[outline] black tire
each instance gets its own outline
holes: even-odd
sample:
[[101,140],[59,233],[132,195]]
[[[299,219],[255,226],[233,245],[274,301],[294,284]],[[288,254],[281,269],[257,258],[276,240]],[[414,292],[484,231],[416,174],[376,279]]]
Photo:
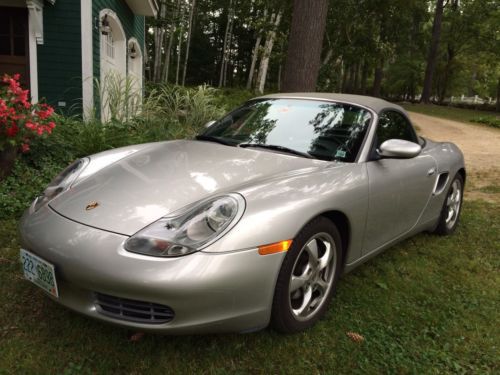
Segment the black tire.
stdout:
[[[433,233],[440,235],[449,235],[453,233],[456,229],[459,223],[459,220],[462,207],[463,197],[464,181],[462,175],[456,174],[449,187],[446,194],[437,227],[436,228]],[[450,211],[449,200],[453,194],[457,193],[453,191],[457,185],[459,189],[458,195],[459,199],[458,205],[458,209],[455,208],[455,217],[452,217],[453,220],[449,219]]]
[[[299,233],[294,240],[284,260],[279,273],[275,290],[272,309],[271,326],[276,330],[282,333],[293,333],[302,331],[314,325],[326,312],[330,301],[335,291],[343,262],[342,255],[342,246],[340,234],[333,222],[324,217],[318,217],[307,224]],[[292,273],[300,270],[304,275],[294,275],[294,278],[310,277],[312,281],[307,281],[305,286],[301,287],[290,293]],[[298,316],[297,312],[300,308],[294,310],[292,306],[301,300],[305,306],[306,294],[311,296],[310,301],[317,301],[317,306],[305,308],[304,316]],[[309,245],[315,242],[317,258],[312,258]],[[316,260],[317,267],[313,270],[309,266],[310,262]],[[332,254],[334,258],[328,261],[328,254]],[[327,264],[325,268],[321,270],[322,264]],[[310,316],[306,316],[306,312],[310,312]],[[331,250],[326,250],[329,245]],[[304,276],[310,271],[309,276]],[[334,245],[333,250],[330,244]],[[310,294],[306,291],[312,291]]]

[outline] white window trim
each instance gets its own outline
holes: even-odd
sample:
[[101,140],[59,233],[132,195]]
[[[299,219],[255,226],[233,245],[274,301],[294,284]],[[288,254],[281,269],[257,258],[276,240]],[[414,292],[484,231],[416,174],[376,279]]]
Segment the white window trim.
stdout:
[[82,66],[82,114],[85,121],[91,118],[94,107],[94,93],[93,82],[94,78],[93,65],[93,44],[92,1],[85,0],[81,0],[81,44]]
[[28,29],[29,39],[28,43],[29,53],[29,64],[30,86],[31,100],[33,103],[37,103],[39,99],[38,80],[38,69],[37,44],[43,44],[43,1],[39,0],[26,0],[26,5],[28,9]]

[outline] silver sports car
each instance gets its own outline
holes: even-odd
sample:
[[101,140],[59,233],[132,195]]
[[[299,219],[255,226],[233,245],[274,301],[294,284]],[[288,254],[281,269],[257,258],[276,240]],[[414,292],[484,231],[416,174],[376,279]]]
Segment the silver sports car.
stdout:
[[458,224],[466,175],[462,153],[454,144],[434,142],[417,136],[404,110],[400,107],[377,98],[349,95],[300,93],[263,96],[249,101],[219,120],[208,124],[206,130],[194,139],[143,144],[107,151],[78,160],[61,173],[32,204],[20,221],[21,259],[25,276],[60,304],[86,315],[135,330],[177,334],[258,330],[269,325],[282,332],[295,332],[308,328],[324,315],[341,274],[351,270],[395,243],[423,231],[450,235]]

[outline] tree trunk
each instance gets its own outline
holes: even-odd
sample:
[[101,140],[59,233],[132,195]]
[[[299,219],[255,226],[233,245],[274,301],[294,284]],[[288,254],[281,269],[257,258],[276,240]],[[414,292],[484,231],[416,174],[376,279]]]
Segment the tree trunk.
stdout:
[[333,55],[333,50],[331,49],[329,49],[326,54],[321,63],[321,66],[327,65],[330,61]]
[[358,93],[359,91],[359,69],[360,65],[359,62],[356,62],[354,66],[354,73],[353,84],[353,88],[352,92],[354,93]]
[[496,107],[496,111],[499,112],[500,112],[500,77],[498,79],[497,86],[497,90]]
[[344,90],[347,93],[352,93],[352,87],[354,67],[352,64],[346,69],[346,80]]
[[194,11],[195,13],[196,0],[193,0],[189,15],[188,32],[187,40],[186,45],[185,59],[184,64],[181,84],[184,86],[186,77],[188,61],[189,57],[190,42],[191,40],[192,30],[194,26],[193,19]]
[[344,77],[345,66],[344,61],[342,57],[340,57],[340,63],[339,61],[340,68],[339,68],[336,91],[341,93],[343,92],[344,82]]
[[320,65],[321,54],[323,39],[325,31],[328,6],[328,0],[294,0],[292,20],[282,88],[284,92],[301,91],[315,91]]
[[278,67],[278,71],[277,84],[277,90],[278,92],[281,91],[281,82],[282,68],[282,64],[281,61]]
[[[154,27],[154,37],[155,53],[153,65],[153,78],[154,82],[159,82],[161,75],[161,70],[162,50],[164,38],[165,30],[163,26],[159,27]],[[166,2],[161,0],[160,5],[160,11],[157,17],[161,20],[165,20],[166,10]]]
[[349,76],[348,78],[349,71],[349,67],[345,66],[348,64],[344,64],[342,69],[341,70],[341,78],[342,76],[341,83],[341,87],[340,92],[342,93],[346,93],[348,82]]
[[262,94],[264,91],[266,80],[269,62],[273,47],[276,35],[276,30],[279,26],[281,19],[281,11],[276,16],[272,15],[271,20],[273,23],[272,29],[267,33],[266,38],[263,55],[261,59],[259,70],[257,85],[258,85],[258,92]]
[[220,71],[219,77],[219,81],[218,88],[222,87],[224,77],[223,77],[226,64],[227,55],[226,53],[228,41],[228,37],[230,25],[232,22],[232,0],[230,0],[228,10],[228,14],[226,27],[224,37],[222,55]]
[[[247,82],[246,87],[247,90],[250,90],[252,87],[252,83],[259,51],[262,38],[263,29],[261,28],[258,33],[254,48],[252,52],[252,58]],[[267,8],[264,12],[264,21],[268,20],[267,19]]]
[[433,80],[433,76],[436,64],[441,32],[441,28],[444,6],[443,4],[444,0],[437,0],[433,24],[431,42],[428,55],[426,68],[421,99],[421,102],[425,103],[429,103],[431,94]]
[[175,32],[177,29],[177,18],[180,8],[180,0],[177,0],[175,11],[173,12],[172,25],[170,33],[168,40],[168,44],[165,53],[165,60],[163,68],[162,77],[164,82],[168,82],[169,76],[169,72],[171,52]]
[[[233,36],[234,17],[234,13],[233,11],[233,15],[231,18],[231,24],[230,24],[228,40],[226,58],[224,63],[223,78],[223,86],[226,87],[227,83],[227,79],[228,65],[232,59],[232,50],[233,40],[234,34]],[[230,64],[230,71],[232,71],[232,67]]]
[[175,84],[178,85],[179,83],[180,63],[182,55],[182,44],[183,40],[184,26],[182,22],[182,20],[184,13],[184,9],[182,6],[179,12],[180,16],[179,19],[181,23],[178,42],[178,54],[177,58],[176,75]]
[[17,156],[17,148],[13,146],[7,146],[6,148],[0,151],[0,181],[6,178],[11,172],[15,163]]
[[360,93],[363,95],[367,94],[366,93],[366,87],[368,75],[368,64],[366,60],[366,58],[363,63],[361,78],[361,82]]
[[438,101],[440,105],[444,102],[448,88],[448,86],[452,72],[452,65],[454,61],[455,51],[453,47],[449,44],[448,43],[447,52],[447,59],[443,75],[441,89],[439,92],[439,96]]
[[381,95],[381,87],[383,76],[383,71],[384,59],[382,58],[377,66],[375,70],[373,86],[372,91],[372,95],[376,97],[380,97]]
[[257,60],[258,53],[260,46],[261,40],[262,38],[260,34],[259,35],[256,40],[256,42],[254,48],[252,52],[252,58],[248,76],[246,87],[247,90],[250,90],[252,88],[252,84],[255,67]]

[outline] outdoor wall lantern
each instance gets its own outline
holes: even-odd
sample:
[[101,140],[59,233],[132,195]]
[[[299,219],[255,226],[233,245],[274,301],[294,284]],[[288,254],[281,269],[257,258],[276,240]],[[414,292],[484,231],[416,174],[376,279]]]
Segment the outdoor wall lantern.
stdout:
[[110,32],[111,34],[111,28],[109,22],[107,18],[107,13],[103,18],[101,22],[101,34],[104,35],[108,35]]
[[137,57],[137,52],[135,48],[135,46],[133,43],[129,45],[129,55],[131,59],[133,59]]

